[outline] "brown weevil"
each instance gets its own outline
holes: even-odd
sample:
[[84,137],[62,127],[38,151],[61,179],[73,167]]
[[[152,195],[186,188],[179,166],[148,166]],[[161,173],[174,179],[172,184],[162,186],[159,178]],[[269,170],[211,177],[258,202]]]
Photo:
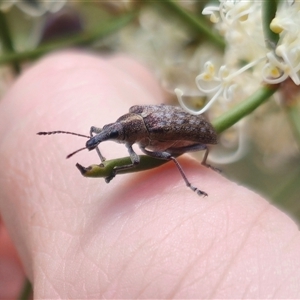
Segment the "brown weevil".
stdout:
[[179,107],[161,104],[157,105],[133,106],[129,109],[129,113],[122,116],[114,123],[108,124],[102,128],[98,128],[93,126],[90,129],[90,136],[64,131],[40,132],[37,134],[44,135],[63,133],[77,135],[89,138],[85,147],[75,151],[67,156],[67,158],[84,149],[92,150],[96,150],[102,162],[105,160],[99,149],[99,143],[110,140],[120,143],[124,143],[128,150],[131,160],[131,164],[116,166],[110,176],[104,178],[108,184],[121,170],[133,168],[140,163],[140,158],[135,152],[132,147],[133,144],[138,144],[142,152],[149,156],[159,159],[166,160],[172,160],[176,165],[187,186],[199,195],[207,196],[207,193],[191,185],[178,161],[176,157],[185,153],[206,150],[201,164],[207,167],[212,167],[206,163],[209,151],[207,145],[210,144],[217,144],[217,135],[211,124],[201,115],[191,115]]

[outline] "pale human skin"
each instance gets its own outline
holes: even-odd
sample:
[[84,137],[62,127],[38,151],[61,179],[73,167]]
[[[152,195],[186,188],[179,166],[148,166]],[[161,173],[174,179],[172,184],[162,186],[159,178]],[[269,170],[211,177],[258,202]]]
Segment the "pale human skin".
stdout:
[[[107,185],[103,179],[83,178],[75,167],[76,161],[85,166],[99,162],[96,152],[83,151],[66,161],[65,155],[85,145],[86,139],[69,135],[37,136],[38,131],[67,130],[89,135],[90,126],[101,126],[113,122],[134,104],[159,104],[164,102],[160,87],[150,72],[136,62],[126,57],[103,58],[79,52],[67,51],[44,58],[26,71],[13,85],[0,103],[0,209],[3,220],[18,251],[26,273],[33,283],[35,299],[89,299],[110,298],[118,299],[155,298],[198,298],[300,298],[300,237],[297,225],[292,219],[255,193],[226,179],[224,175],[206,168],[187,154],[179,159],[190,181],[209,195],[204,199],[186,187],[175,165],[171,162],[159,168],[144,172],[118,176]],[[100,145],[103,155],[108,159],[127,155],[124,145],[108,142]]]

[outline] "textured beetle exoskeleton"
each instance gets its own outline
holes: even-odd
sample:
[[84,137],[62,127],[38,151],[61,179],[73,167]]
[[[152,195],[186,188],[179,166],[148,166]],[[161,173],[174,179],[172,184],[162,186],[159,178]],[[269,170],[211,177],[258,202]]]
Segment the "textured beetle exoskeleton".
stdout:
[[172,160],[174,161],[187,185],[194,191],[202,195],[207,195],[206,193],[192,186],[186,177],[181,167],[175,157],[187,152],[206,150],[202,164],[209,167],[206,163],[208,152],[207,144],[217,144],[217,135],[211,124],[201,115],[191,115],[179,107],[161,104],[162,105],[131,106],[129,113],[122,116],[114,123],[107,125],[98,133],[87,142],[86,147],[90,150],[97,148],[100,143],[107,140],[113,140],[120,143],[124,143],[128,149],[130,156],[132,159],[132,164],[123,166],[115,167],[114,172],[105,180],[108,182],[121,170],[132,168],[139,163],[139,159],[132,147],[133,144],[138,144],[143,152],[148,155],[160,159]]
[[[90,132],[91,137],[86,143],[86,147],[71,153],[68,157],[86,148],[90,150],[96,149],[101,161],[105,160],[98,147],[101,142],[110,140],[120,143],[124,143],[128,150],[131,160],[131,164],[118,166],[114,168],[112,174],[106,178],[106,182],[109,182],[122,170],[133,168],[140,162],[139,157],[132,148],[132,144],[138,144],[141,150],[149,156],[160,159],[169,160],[173,160],[180,172],[187,186],[200,195],[206,196],[206,193],[191,185],[186,176],[176,157],[184,153],[189,152],[204,150],[206,151],[202,162],[204,166],[211,167],[206,162],[207,156],[209,151],[207,145],[212,144],[217,144],[217,135],[211,124],[201,115],[191,115],[179,107],[161,104],[162,105],[149,105],[141,106],[137,105],[130,108],[128,113],[118,118],[115,123],[107,124],[103,128],[91,127]],[[55,131],[57,132],[42,132],[38,134],[66,133],[70,133],[68,132]]]

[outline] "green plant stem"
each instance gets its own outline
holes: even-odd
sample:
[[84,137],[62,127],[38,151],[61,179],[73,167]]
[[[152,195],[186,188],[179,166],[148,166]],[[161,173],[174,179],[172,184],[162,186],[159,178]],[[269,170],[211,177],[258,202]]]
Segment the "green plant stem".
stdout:
[[[5,14],[0,10],[0,38],[3,50],[3,53],[6,53],[7,55],[11,54],[15,54],[15,50],[13,44],[10,32],[9,27],[6,20]],[[14,70],[15,73],[18,74],[20,73],[20,67],[18,63],[16,62],[12,62],[12,66]]]
[[[253,111],[258,107],[269,99],[269,97],[273,95],[277,89],[277,86],[271,86],[267,85],[262,87],[255,93],[247,99],[229,111],[212,122],[213,125],[218,133],[220,133],[227,129],[234,124]],[[86,168],[78,164],[77,163],[77,167],[80,171],[83,176],[88,177],[106,177],[111,175],[113,168],[117,166],[132,164],[130,157],[124,157],[120,158],[112,160],[108,160],[104,162],[100,165],[92,165]],[[140,164],[135,167],[131,169],[124,170],[122,173],[130,173],[137,172],[154,168],[166,163],[170,161],[161,160],[150,157],[145,155],[140,155]]]
[[69,47],[89,44],[114,32],[122,28],[130,22],[136,15],[136,13],[131,13],[117,18],[104,24],[100,23],[98,27],[92,31],[79,34],[69,38],[59,39],[58,41],[45,44],[35,49],[18,53],[13,53],[4,55],[0,57],[0,65],[15,62],[20,62],[25,60],[34,59],[38,57],[51,51]]
[[[78,164],[76,166],[79,170],[83,176],[88,177],[96,178],[103,177],[107,177],[111,175],[113,170],[116,166],[128,165],[132,163],[130,157],[124,157],[111,160],[107,160],[103,162],[99,165],[94,164],[86,168]],[[140,155],[140,163],[132,169],[127,169],[120,171],[120,174],[123,174],[148,170],[155,168],[168,162],[167,160],[156,159],[146,155]]]
[[266,43],[267,48],[274,48],[277,44],[279,39],[279,35],[275,33],[270,29],[270,25],[271,21],[275,18],[277,9],[277,0],[270,0],[266,1],[262,1],[262,21],[263,31]]
[[30,297],[32,294],[32,286],[29,280],[26,278],[24,283],[23,288],[18,298],[20,300],[26,300],[30,299]]
[[236,123],[244,117],[249,114],[266,101],[275,93],[279,86],[271,85],[265,85],[255,92],[255,93],[232,109],[222,115],[212,122],[213,125],[217,133],[220,133],[227,129]]
[[160,2],[160,4],[164,5],[167,9],[169,9],[175,13],[183,22],[197,32],[200,33],[206,37],[209,42],[210,42],[219,48],[219,49],[224,50],[226,45],[224,39],[220,36],[213,30],[211,26],[208,26],[208,25],[205,19],[202,15],[200,16],[195,16],[190,13],[186,11],[179,5],[178,5],[176,1],[169,0],[165,0]]

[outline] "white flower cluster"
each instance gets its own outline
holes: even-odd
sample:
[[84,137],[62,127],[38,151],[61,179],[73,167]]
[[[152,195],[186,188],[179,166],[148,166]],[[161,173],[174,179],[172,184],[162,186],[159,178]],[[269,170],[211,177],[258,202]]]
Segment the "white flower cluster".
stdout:
[[[262,7],[262,1],[236,0],[220,0],[219,6],[208,6],[203,11],[203,15],[210,15],[210,19],[225,38],[227,46],[224,57],[224,65],[219,67],[219,71],[215,71],[218,67],[211,61],[206,62],[204,66],[204,72],[196,77],[196,83],[201,93],[204,93],[210,99],[203,109],[197,111],[191,110],[185,104],[182,98],[183,94],[182,90],[176,89],[175,92],[182,107],[193,114],[201,114],[205,111],[217,100],[222,104],[227,103],[235,103],[252,94],[257,88],[259,84],[263,81],[270,84],[276,84],[282,82],[290,77],[296,85],[300,85],[300,1],[294,1],[282,0],[279,6],[275,17],[270,25],[272,31],[279,34],[279,42],[270,49],[266,46],[272,41],[266,41],[263,32]],[[239,92],[235,93],[238,88]]]
[[284,1],[277,12],[276,17],[271,21],[270,27],[272,31],[280,35],[280,39],[274,52],[270,52],[267,54],[268,62],[264,68],[263,77],[266,82],[273,84],[280,83],[290,77],[296,85],[300,85],[300,11],[300,2],[298,1],[293,2],[289,1]]

